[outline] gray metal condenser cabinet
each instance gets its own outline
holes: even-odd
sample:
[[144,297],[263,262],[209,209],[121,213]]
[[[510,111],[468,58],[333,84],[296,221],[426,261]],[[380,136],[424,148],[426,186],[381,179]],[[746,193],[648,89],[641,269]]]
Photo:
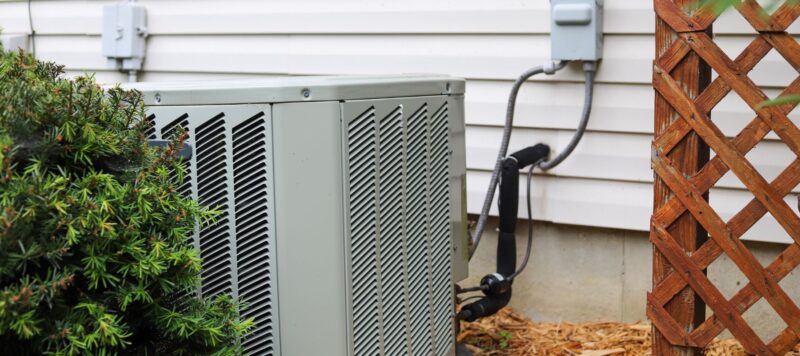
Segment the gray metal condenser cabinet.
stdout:
[[128,87],[143,91],[152,127],[148,134],[151,139],[167,139],[176,132],[187,132],[194,154],[186,163],[187,176],[181,192],[222,213],[214,222],[199,226],[191,241],[200,249],[203,260],[201,296],[229,293],[249,305],[241,314],[255,319],[257,326],[242,342],[246,353],[254,355],[447,355],[454,354],[453,283],[466,277],[467,252],[463,102],[464,81],[456,78],[433,76],[401,76],[393,77],[312,77],[172,83],[138,83]]

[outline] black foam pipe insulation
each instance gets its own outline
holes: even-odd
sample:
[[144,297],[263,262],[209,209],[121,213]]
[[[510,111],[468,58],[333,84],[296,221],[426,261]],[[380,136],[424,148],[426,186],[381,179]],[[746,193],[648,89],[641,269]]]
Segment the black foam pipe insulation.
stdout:
[[545,159],[549,154],[550,150],[549,146],[542,144],[525,148],[512,154],[504,160],[501,172],[499,195],[499,224],[498,241],[496,255],[496,267],[497,273],[488,275],[482,279],[481,284],[485,297],[473,303],[463,306],[458,318],[462,320],[473,321],[495,313],[507,305],[511,298],[512,292],[512,281],[510,277],[516,272],[516,240],[515,233],[517,221],[519,198],[519,170]]

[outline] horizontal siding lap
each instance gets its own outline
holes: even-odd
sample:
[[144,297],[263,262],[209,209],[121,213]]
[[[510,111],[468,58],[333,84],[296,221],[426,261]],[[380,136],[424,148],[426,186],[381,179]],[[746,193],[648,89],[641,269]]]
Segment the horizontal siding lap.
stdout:
[[[207,36],[151,36],[148,40],[148,49],[144,71],[204,72],[307,75],[330,74],[375,74],[390,71],[412,73],[444,73],[472,79],[501,80],[513,80],[524,70],[549,58],[549,37],[540,35],[346,35],[333,37],[321,35],[297,35],[230,36],[211,35]],[[597,75],[598,83],[650,84],[652,53],[652,37],[639,35],[634,36],[607,36],[605,40],[605,56]],[[41,57],[57,61],[73,69],[102,70],[108,67],[102,54],[100,36],[38,36],[36,40],[37,52]],[[773,50],[750,75],[756,83],[766,86],[781,87],[798,74]],[[533,81],[582,82],[580,66],[575,64],[553,76],[541,76]],[[747,44],[748,37],[738,37],[730,41],[721,41],[722,47],[734,50]]]
[[[422,0],[395,2],[355,1],[351,0],[302,2],[269,1],[263,6],[253,6],[253,1],[226,1],[224,6],[210,0],[188,2],[184,0],[140,0],[148,9],[150,32],[154,34],[196,34],[355,33],[516,33],[545,34],[549,32],[549,14],[547,1],[513,1],[451,0],[433,2]],[[103,6],[114,1],[35,1],[32,8],[40,34],[99,34]],[[654,30],[654,15],[651,1],[606,0],[604,32],[611,34],[652,34]],[[26,5],[24,1],[0,1],[0,21],[9,32],[27,32]],[[724,15],[715,25],[715,32],[731,34],[750,33],[742,25],[740,16],[730,13]],[[800,25],[796,24],[789,30],[794,33],[800,32]]]
[[[555,176],[603,179],[608,180],[652,183],[653,175],[650,169],[650,158],[651,136],[604,132],[588,132],[569,159],[547,173]],[[491,171],[497,152],[497,146],[501,139],[502,131],[494,128],[473,126],[468,128],[466,134],[467,156],[467,167],[472,170]],[[795,159],[795,155],[780,142],[763,142],[746,156],[753,161],[756,168],[769,180],[774,178]],[[513,152],[533,143],[540,142],[546,143],[553,147],[564,147],[572,137],[572,131],[516,128],[510,144],[509,152]],[[717,186],[727,188],[744,189],[744,185],[734,174],[728,174],[721,179]]]
[[[258,2],[239,0],[225,2],[174,0],[139,0],[147,7],[149,33],[147,58],[138,78],[149,81],[216,79],[236,77],[335,74],[442,73],[468,78],[466,104],[469,211],[477,213],[500,139],[507,97],[513,80],[524,70],[549,58],[549,7],[546,1],[504,1],[464,0],[381,2],[362,0],[317,1],[298,3],[279,1]],[[652,201],[652,173],[649,162],[654,94],[650,85],[653,50],[654,14],[651,1],[605,0],[605,57],[598,71],[592,119],[584,142],[563,165],[546,174],[537,174],[534,187],[536,218],[562,223],[640,230],[647,230]],[[38,57],[66,64],[70,76],[91,71],[103,83],[124,81],[127,75],[109,70],[100,48],[102,6],[116,1],[35,1],[32,5]],[[520,92],[511,151],[535,142],[546,142],[557,148],[565,146],[579,120],[584,86],[580,66],[575,64],[552,76],[536,77]],[[750,75],[772,97],[798,74],[773,50]],[[739,14],[726,13],[715,24],[718,44],[733,58],[750,42],[753,32]],[[768,179],[778,174],[792,158],[771,133],[749,156]],[[727,135],[733,136],[753,118],[750,108],[732,96],[715,107],[713,119]],[[750,199],[735,176],[728,174],[720,182],[721,188],[712,192],[712,204],[719,204],[726,219]],[[29,30],[26,1],[0,1],[0,25],[6,33],[25,33]],[[764,218],[746,238],[778,242],[784,235],[774,221]],[[790,32],[800,34],[800,23],[791,26]],[[792,114],[793,121],[800,122],[800,112]]]
[[[652,184],[642,183],[546,176],[536,176],[532,186],[532,207],[534,219],[564,224],[580,225],[619,229],[648,231],[650,216],[652,212]],[[723,219],[729,219],[753,198],[748,191],[730,189],[711,189],[711,203]],[[791,242],[790,238],[774,220],[766,215],[742,238],[748,240],[787,243]],[[468,175],[467,199],[470,213],[477,213],[480,208],[491,173],[486,171],[470,171]],[[525,206],[524,176],[521,180],[519,218],[527,217]],[[492,205],[491,214],[497,215],[496,200]],[[785,200],[790,204],[795,204],[794,198],[790,196]]]

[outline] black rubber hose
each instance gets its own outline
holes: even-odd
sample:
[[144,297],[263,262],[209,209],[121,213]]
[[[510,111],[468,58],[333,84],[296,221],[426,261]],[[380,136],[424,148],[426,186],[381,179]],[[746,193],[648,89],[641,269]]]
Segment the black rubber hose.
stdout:
[[517,160],[519,168],[521,169],[529,166],[535,164],[549,155],[550,151],[550,146],[540,143],[533,146],[528,147],[511,154],[511,157],[513,157]]
[[498,200],[499,212],[499,231],[513,234],[516,228],[518,205],[519,179],[519,166],[516,159],[512,158],[508,158],[504,160],[501,172],[500,187],[500,192]]
[[567,65],[568,61],[563,61],[549,65],[534,67],[523,73],[513,84],[508,100],[506,110],[506,116],[503,133],[497,158],[491,176],[488,189],[482,205],[481,211],[477,223],[470,240],[469,257],[471,259],[477,249],[482,237],[482,234],[486,225],[490,208],[492,203],[499,179],[502,162],[506,157],[509,142],[513,125],[516,102],[519,91],[524,83],[532,76],[542,73],[553,74]]
[[550,147],[542,143],[517,151],[504,160],[501,176],[500,185],[499,208],[499,230],[497,250],[497,272],[509,279],[516,275],[516,240],[515,236],[519,203],[519,170],[532,165],[546,158],[550,152]]
[[464,320],[470,322],[477,320],[483,317],[493,315],[508,304],[512,294],[510,286],[506,293],[484,298],[473,303],[463,306],[457,316],[458,320]]
[[500,180],[499,211],[499,230],[496,257],[496,272],[505,277],[508,288],[498,293],[490,293],[484,290],[487,296],[475,302],[464,306],[457,316],[459,320],[473,321],[494,314],[507,305],[511,298],[513,277],[517,274],[516,257],[516,239],[515,235],[519,198],[519,169],[535,164],[548,156],[550,151],[549,146],[542,144],[538,144],[516,152],[503,161]]

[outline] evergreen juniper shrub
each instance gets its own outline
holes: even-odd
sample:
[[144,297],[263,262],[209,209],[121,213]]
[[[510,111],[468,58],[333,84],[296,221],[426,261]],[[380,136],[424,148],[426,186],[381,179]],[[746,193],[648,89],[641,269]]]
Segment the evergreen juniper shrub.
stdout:
[[202,301],[194,292],[199,282],[200,261],[198,251],[186,242],[196,225],[213,217],[214,213],[175,191],[183,178],[180,162],[174,154],[186,137],[176,137],[168,148],[158,149],[147,146],[144,134],[147,125],[140,93],[116,88],[104,91],[89,75],[66,80],[61,66],[37,61],[26,53],[0,50],[0,355],[126,355],[157,355],[239,354],[238,341],[253,321],[238,319],[238,304],[225,295]]

